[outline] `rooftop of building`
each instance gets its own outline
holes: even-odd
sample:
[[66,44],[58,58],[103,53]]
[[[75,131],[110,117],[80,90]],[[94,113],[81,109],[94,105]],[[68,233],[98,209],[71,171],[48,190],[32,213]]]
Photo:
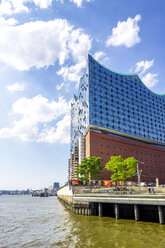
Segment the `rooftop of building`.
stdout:
[[[160,96],[161,96],[165,97],[165,94],[161,94],[154,92],[149,88],[145,85],[138,75],[139,74],[133,73],[125,73],[117,72],[109,68],[108,68],[104,65],[98,61],[90,54],[88,54],[88,62],[90,58],[93,60],[99,65],[105,69],[111,72],[116,74],[117,75],[136,77],[139,78],[139,79],[141,82],[146,88],[147,89],[152,93],[155,95]],[[84,73],[83,78],[85,74],[86,73]]]

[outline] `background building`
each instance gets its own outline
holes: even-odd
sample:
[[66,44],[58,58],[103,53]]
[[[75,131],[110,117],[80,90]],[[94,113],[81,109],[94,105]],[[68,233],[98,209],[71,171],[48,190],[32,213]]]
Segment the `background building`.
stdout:
[[53,185],[53,189],[59,190],[58,189],[60,188],[59,183],[60,182],[54,182]]
[[[77,176],[75,171],[78,161],[80,162],[82,157],[95,156],[100,156],[102,159],[102,165],[105,165],[112,155],[121,155],[124,157],[133,156],[138,160],[144,163],[139,165],[142,170],[142,181],[154,182],[158,177],[160,183],[165,183],[165,95],[159,95],[154,93],[147,88],[136,74],[123,74],[112,71],[102,66],[89,55],[88,56],[87,67],[84,76],[80,79],[80,83],[78,97],[74,97],[71,110],[71,153],[69,179],[76,179]],[[102,177],[104,179],[109,179],[110,174],[104,170]],[[136,181],[136,178],[131,179]]]

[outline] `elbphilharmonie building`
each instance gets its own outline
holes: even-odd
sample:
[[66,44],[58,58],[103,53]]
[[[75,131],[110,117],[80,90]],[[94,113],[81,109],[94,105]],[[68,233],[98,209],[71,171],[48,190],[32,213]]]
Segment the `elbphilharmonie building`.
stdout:
[[[165,95],[158,95],[147,88],[140,79],[137,74],[130,74],[118,73],[106,68],[100,64],[90,55],[88,55],[86,71],[84,75],[80,80],[78,96],[74,96],[71,106],[71,137],[70,148],[71,156],[69,162],[69,180],[78,178],[75,171],[78,163],[80,163],[83,157],[94,156],[100,156],[102,159],[102,165],[105,165],[112,155],[121,155],[124,157],[133,156],[138,160],[142,162],[140,165],[142,172],[142,181],[149,182],[155,182],[157,177],[160,183],[165,183]],[[110,174],[103,169],[102,179],[109,179]],[[131,179],[136,181],[136,177]]]

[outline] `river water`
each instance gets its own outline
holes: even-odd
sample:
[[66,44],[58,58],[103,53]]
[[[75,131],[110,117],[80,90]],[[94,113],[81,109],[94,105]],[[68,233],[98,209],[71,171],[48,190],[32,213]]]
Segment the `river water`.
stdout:
[[76,215],[70,212],[58,201],[56,197],[43,198],[27,196],[0,196],[0,248],[33,248],[37,247],[42,248],[56,247],[65,248],[108,248],[112,247],[129,248],[165,248],[165,225],[161,225],[157,223],[137,222],[133,220],[117,220],[113,218],[107,217],[86,216]]

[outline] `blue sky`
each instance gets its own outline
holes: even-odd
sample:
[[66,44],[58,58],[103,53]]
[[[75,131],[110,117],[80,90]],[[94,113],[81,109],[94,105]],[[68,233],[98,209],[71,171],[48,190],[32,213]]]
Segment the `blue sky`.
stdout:
[[164,58],[165,44],[165,31],[164,27],[165,19],[164,13],[165,7],[165,1],[145,0],[39,0],[1,0],[0,5],[0,105],[0,189],[12,189],[41,188],[49,186],[55,181],[62,183],[67,181],[68,162],[69,154],[70,101],[78,89],[79,77],[84,73],[88,51],[100,62],[113,70],[124,73],[137,73],[149,89],[159,94],[165,94],[165,62]]

